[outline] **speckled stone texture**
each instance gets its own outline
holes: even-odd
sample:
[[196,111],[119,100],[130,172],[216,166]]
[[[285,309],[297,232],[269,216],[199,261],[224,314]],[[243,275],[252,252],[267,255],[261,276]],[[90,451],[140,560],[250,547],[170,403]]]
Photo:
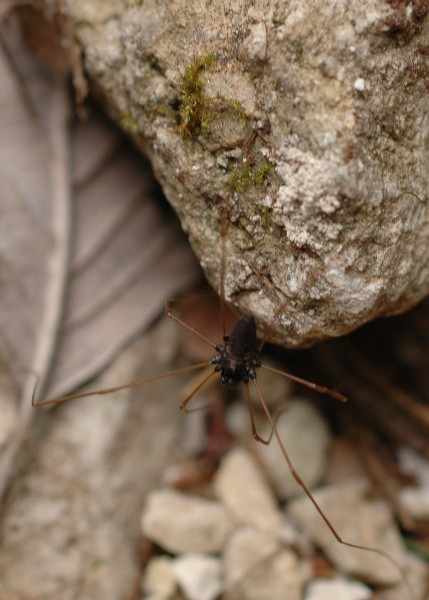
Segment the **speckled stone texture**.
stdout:
[[221,3],[196,0],[121,2],[117,0],[75,0],[64,3],[64,11],[79,44],[83,47],[84,66],[92,85],[107,107],[149,157],[166,194],[180,218],[210,282],[219,290],[221,262],[220,221],[223,214],[227,220],[225,296],[243,312],[255,313],[259,326],[270,329],[270,338],[289,346],[307,345],[325,337],[341,335],[378,316],[400,312],[419,301],[429,291],[429,216],[428,212],[429,108],[428,96],[429,2],[370,1],[337,3],[332,0],[246,1],[227,0]]

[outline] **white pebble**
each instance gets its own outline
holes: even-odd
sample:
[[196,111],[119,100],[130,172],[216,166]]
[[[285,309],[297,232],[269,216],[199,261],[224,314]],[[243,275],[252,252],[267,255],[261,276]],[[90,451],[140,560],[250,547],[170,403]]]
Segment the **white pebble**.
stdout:
[[159,556],[151,559],[148,563],[144,572],[143,589],[146,598],[151,597],[157,598],[160,600],[167,600],[172,597],[176,589],[175,575],[173,569],[173,560],[166,556]]
[[234,532],[229,539],[224,552],[225,568],[225,596],[242,600],[296,600],[301,600],[302,596],[303,576],[303,570],[298,560],[292,551],[283,548],[273,536],[250,527],[242,527]]
[[[325,420],[316,408],[304,400],[291,402],[277,420],[277,429],[287,452],[300,476],[309,488],[318,484],[324,475],[331,441],[331,436]],[[278,497],[282,500],[287,499],[303,492],[289,471],[284,457],[279,448],[277,441],[274,436],[269,445],[258,447],[258,453],[267,468],[268,475],[276,491]],[[261,435],[266,437],[270,433],[270,428],[266,427],[261,430]]]
[[416,453],[411,448],[402,447],[398,453],[399,466],[408,473],[414,476],[421,485],[425,486],[429,486],[429,461]]
[[208,556],[194,554],[190,554],[174,559],[173,566],[177,581],[185,594],[188,600],[213,600],[219,596],[222,588],[222,565],[220,559]]
[[234,520],[240,524],[251,524],[262,530],[278,531],[281,527],[283,522],[283,516],[279,510],[274,495],[255,461],[248,452],[241,448],[237,448],[225,456],[215,478],[214,485],[215,493],[219,497]]
[[173,490],[163,489],[150,492],[147,496],[142,518],[142,531],[145,536],[170,552],[180,554],[185,553],[218,552],[222,549],[223,545],[233,526],[232,522],[227,513],[220,503],[189,495]]
[[327,580],[320,579],[312,581],[306,590],[305,600],[370,600],[372,597],[372,592],[370,588],[359,582],[341,579]]
[[429,520],[429,486],[423,486],[425,487],[413,488],[410,487],[404,488],[400,491],[400,500],[407,512],[412,518],[419,520]]
[[357,91],[362,92],[365,90],[365,80],[362,78],[357,78],[354,83],[354,87]]

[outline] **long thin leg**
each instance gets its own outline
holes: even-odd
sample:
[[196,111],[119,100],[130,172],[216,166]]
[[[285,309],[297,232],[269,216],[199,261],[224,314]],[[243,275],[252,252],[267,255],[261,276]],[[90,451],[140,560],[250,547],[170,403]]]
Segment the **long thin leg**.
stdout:
[[[249,262],[250,266],[265,287],[274,303],[277,305],[277,309],[272,317],[270,325],[276,322],[276,321],[281,314],[284,313],[286,308],[293,298],[288,296],[285,301],[282,303],[276,291],[274,286],[271,282],[257,267],[255,263]],[[269,334],[269,328],[265,333],[260,342],[258,348],[261,353],[268,340]],[[314,276],[310,277],[310,281],[312,281],[316,278]]]
[[407,573],[400,563],[386,552],[380,549],[368,547],[343,540],[334,527],[319,505],[307,486],[302,479],[296,470],[288,454],[278,431],[274,420],[263,397],[256,380],[253,380],[260,401],[278,444],[281,452],[287,464],[289,470],[297,483],[305,493],[339,544],[340,543],[351,548],[371,552],[384,557],[387,560],[396,568],[401,578],[403,583],[407,589],[410,599],[417,600],[417,596],[415,594]]
[[[250,262],[249,264],[252,269],[266,289],[274,304],[278,304],[279,306],[280,301],[274,289],[274,287],[268,278],[263,275],[254,262]],[[290,298],[287,298],[285,302],[280,305],[274,314],[274,315],[270,323],[274,323],[279,316],[284,310],[287,305],[291,300]],[[261,353],[268,340],[269,330],[267,330],[259,343],[258,349]]]
[[36,388],[35,386],[32,399],[32,405],[35,407],[39,407],[64,403],[76,399],[113,393],[118,391],[135,387],[170,376],[181,374],[206,367],[211,363],[205,360],[204,362],[186,367],[164,372],[121,385],[109,388],[105,388],[82,393],[77,393],[61,397],[38,401],[35,400]]
[[244,383],[249,412],[250,419],[251,423],[252,436],[253,436],[255,440],[266,445],[270,443],[272,436],[272,432],[270,437],[266,440],[260,436],[257,432],[255,419],[253,403],[252,401],[248,383]]
[[298,377],[289,373],[263,364],[261,367],[271,372],[275,373],[300,384],[312,390],[322,394],[326,394],[342,402],[347,402],[347,398],[338,392],[329,388],[314,383],[304,379]]
[[172,313],[171,304],[171,300],[167,300],[165,304],[165,310],[166,316],[174,321],[198,337],[209,345],[215,349],[217,345],[197,331],[191,326],[186,323],[177,317]]
[[220,287],[219,291],[220,297],[220,306],[222,329],[224,338],[226,335],[226,321],[225,298],[225,282],[226,260],[226,241],[227,221],[224,215],[221,220],[221,226],[220,230],[221,240],[221,254],[220,277]]
[[198,392],[216,373],[214,370],[206,376],[188,395],[182,402],[179,408],[185,412],[191,412],[187,410],[187,406],[190,401]]

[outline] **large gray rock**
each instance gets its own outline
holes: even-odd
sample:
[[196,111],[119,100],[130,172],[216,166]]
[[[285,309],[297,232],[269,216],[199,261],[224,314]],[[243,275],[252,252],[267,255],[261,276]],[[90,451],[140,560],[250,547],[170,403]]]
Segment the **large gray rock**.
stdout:
[[[210,282],[219,290],[221,258],[220,215],[228,215],[227,243],[226,296],[243,311],[256,313],[260,324],[270,325],[273,339],[292,346],[304,345],[326,337],[340,335],[375,317],[400,312],[419,301],[429,290],[429,224],[427,186],[429,116],[427,51],[429,38],[428,3],[374,2],[339,3],[332,0],[278,2],[273,0],[209,2],[152,0],[125,2],[114,0],[76,0],[65,4],[64,11],[84,52],[84,69],[113,116],[124,126],[150,158],[166,194],[177,211]],[[279,318],[278,306],[292,298]]]

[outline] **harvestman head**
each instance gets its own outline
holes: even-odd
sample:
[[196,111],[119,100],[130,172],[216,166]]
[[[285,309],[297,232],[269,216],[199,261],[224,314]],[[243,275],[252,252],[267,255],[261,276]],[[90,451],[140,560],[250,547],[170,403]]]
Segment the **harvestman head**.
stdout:
[[[231,332],[227,335],[225,321],[225,254],[226,220],[222,219],[221,238],[222,245],[220,283],[221,315],[223,330],[223,338],[221,343],[215,343],[173,313],[171,300],[166,301],[165,312],[168,317],[198,337],[213,349],[215,353],[209,360],[186,367],[160,373],[121,385],[39,401],[36,400],[34,391],[32,401],[33,407],[39,407],[60,404],[77,399],[94,396],[110,394],[118,391],[133,388],[163,378],[213,366],[213,370],[195,387],[181,403],[180,409],[186,412],[190,402],[207,382],[218,374],[223,385],[231,387],[243,384],[248,405],[252,435],[257,442],[267,444],[275,438],[289,470],[298,484],[307,496],[337,541],[342,545],[382,556],[394,566],[400,575],[403,583],[407,589],[410,599],[417,600],[406,572],[402,565],[385,551],[344,540],[326,515],[293,465],[276,426],[276,420],[271,414],[257,381],[257,369],[261,368],[290,380],[321,394],[328,395],[341,402],[346,402],[347,398],[336,391],[267,365],[262,362],[261,355],[266,339],[258,341],[256,323],[253,316],[245,315],[240,318]],[[253,399],[251,389],[252,387],[270,425],[271,433],[268,439],[262,438],[257,432]],[[287,301],[279,306],[273,318],[278,318],[286,309]],[[255,268],[256,275],[260,276]]]

